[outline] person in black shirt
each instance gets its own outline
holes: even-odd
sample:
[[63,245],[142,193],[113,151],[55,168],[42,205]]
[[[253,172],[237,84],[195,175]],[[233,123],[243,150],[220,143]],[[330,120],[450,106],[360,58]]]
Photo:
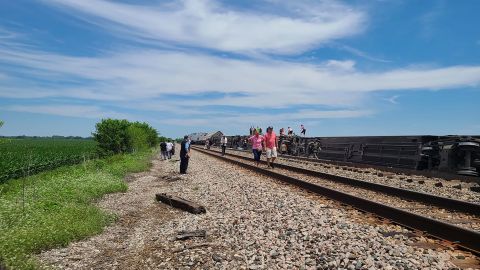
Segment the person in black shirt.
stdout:
[[188,136],[186,135],[181,143],[180,158],[180,173],[185,175],[188,167],[188,163],[190,156],[190,141],[188,140]]
[[161,152],[162,160],[166,160],[168,156],[167,150],[167,146],[166,142],[161,142],[160,147]]

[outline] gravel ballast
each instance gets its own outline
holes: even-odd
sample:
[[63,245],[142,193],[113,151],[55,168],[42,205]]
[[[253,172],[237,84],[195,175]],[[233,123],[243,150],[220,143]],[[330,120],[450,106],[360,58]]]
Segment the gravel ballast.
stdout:
[[[431,249],[438,246],[435,241],[415,236],[400,226],[379,222],[376,218],[366,217],[360,212],[341,205],[335,202],[261,176],[200,153],[194,151],[187,176],[178,176],[178,162],[155,160],[151,171],[130,177],[129,190],[125,193],[108,195],[98,203],[100,207],[118,214],[120,220],[100,235],[72,244],[65,248],[51,250],[38,255],[43,263],[61,269],[451,269],[457,267],[459,258],[463,261],[476,261],[470,255],[447,249]],[[195,202],[206,207],[206,214],[193,215],[155,201],[155,193],[172,194]],[[206,237],[193,237],[186,240],[177,240],[179,232],[205,230]]]
[[[421,192],[475,203],[480,203],[480,193],[471,191],[470,187],[478,185],[474,183],[465,183],[458,180],[447,180],[439,178],[433,178],[417,175],[410,175],[410,176],[383,171],[371,168],[358,168],[334,165],[293,159],[280,156],[275,162],[330,174],[353,178],[360,180]],[[250,152],[228,149],[227,152],[237,155],[252,157]],[[215,151],[220,151],[216,148],[211,149]],[[262,160],[267,159],[263,155]]]

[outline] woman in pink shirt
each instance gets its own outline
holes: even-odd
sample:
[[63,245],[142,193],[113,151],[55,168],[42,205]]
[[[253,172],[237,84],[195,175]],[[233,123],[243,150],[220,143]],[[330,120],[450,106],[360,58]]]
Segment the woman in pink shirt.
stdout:
[[252,150],[254,157],[255,162],[256,160],[256,166],[259,166],[260,159],[262,152],[263,147],[264,149],[264,137],[260,135],[259,134],[258,130],[255,130],[254,135],[249,138],[250,143],[251,141],[252,146]]

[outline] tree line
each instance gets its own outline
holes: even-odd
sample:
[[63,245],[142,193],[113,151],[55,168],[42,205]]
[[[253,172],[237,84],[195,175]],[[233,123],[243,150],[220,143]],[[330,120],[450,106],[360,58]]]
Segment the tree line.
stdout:
[[166,141],[171,139],[164,137],[159,137],[157,130],[156,130],[148,124],[144,122],[131,122],[127,120],[111,119],[103,119],[102,121],[96,124],[96,131],[92,135],[94,139],[98,144],[98,150],[100,155],[111,155],[116,154],[129,153],[144,150],[158,145],[162,141]]
[[[130,153],[147,149],[156,146],[163,141],[173,141],[172,139],[162,136],[160,136],[156,129],[144,122],[131,122],[127,120],[113,119],[103,119],[95,125],[96,130],[92,134],[92,138],[85,138],[74,136],[70,136],[66,137],[62,136],[53,136],[47,138],[58,139],[94,139],[97,143],[97,148],[99,156],[105,156],[117,154]],[[16,138],[20,139],[27,138],[44,138],[46,137],[15,136],[9,138]],[[5,123],[0,119],[0,128]]]

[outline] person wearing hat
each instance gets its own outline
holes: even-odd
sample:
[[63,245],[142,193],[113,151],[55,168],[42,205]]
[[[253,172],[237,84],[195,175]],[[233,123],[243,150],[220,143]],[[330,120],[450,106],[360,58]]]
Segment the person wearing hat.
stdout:
[[182,174],[186,174],[187,169],[190,156],[190,141],[188,135],[185,135],[184,138],[181,143],[180,158],[180,173]]

